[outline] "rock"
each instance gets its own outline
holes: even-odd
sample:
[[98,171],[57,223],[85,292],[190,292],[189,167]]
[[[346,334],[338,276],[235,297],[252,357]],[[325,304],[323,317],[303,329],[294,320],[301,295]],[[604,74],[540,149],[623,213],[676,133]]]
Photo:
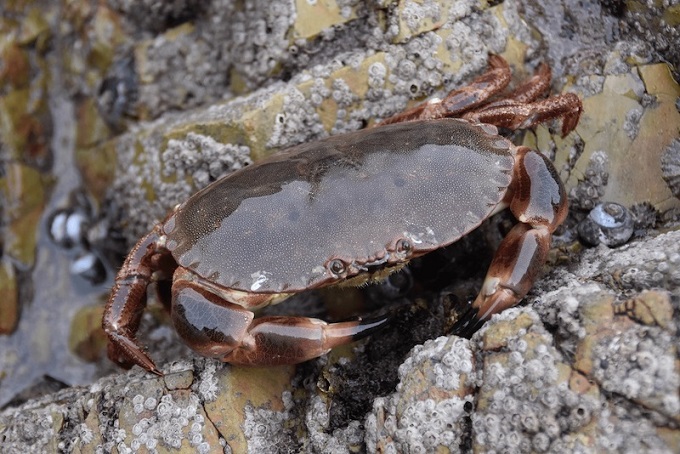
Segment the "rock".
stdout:
[[[586,109],[578,129],[564,139],[553,134],[548,124],[523,139],[553,158],[568,188],[572,213],[560,238],[575,238],[575,223],[600,201],[650,207],[641,223],[649,230],[616,250],[601,246],[585,250],[574,243],[554,249],[550,272],[536,284],[523,305],[495,317],[470,341],[446,334],[456,309],[449,293],[465,301],[467,289],[478,289],[480,276],[470,270],[461,284],[450,278],[445,287],[397,295],[393,325],[370,339],[297,367],[247,370],[192,356],[160,317],[145,315],[139,335],[166,374],[162,379],[134,369],[4,408],[0,414],[2,452],[214,452],[286,452],[548,451],[680,452],[677,317],[680,301],[680,233],[676,222],[680,201],[674,196],[678,85],[656,51],[675,57],[677,50],[652,47],[634,34],[622,34],[621,15],[627,25],[656,23],[648,6],[637,12],[626,3],[565,0],[544,4],[515,0],[501,2],[443,1],[309,2],[256,2],[211,1],[194,8],[181,0],[170,2],[111,0],[95,4],[73,1],[58,28],[33,12],[16,13],[26,24],[11,47],[1,52],[17,63],[15,73],[0,73],[1,82],[16,93],[2,99],[4,106],[27,99],[26,74],[39,74],[30,82],[40,88],[46,71],[29,72],[27,65],[47,66],[43,59],[52,38],[72,51],[66,56],[50,56],[51,72],[64,78],[61,85],[39,93],[39,107],[22,139],[39,137],[36,158],[27,165],[45,166],[43,132],[34,120],[45,114],[44,92],[74,95],[76,157],[90,195],[130,243],[179,202],[217,177],[287,146],[364,127],[425,99],[464,84],[485,68],[488,52],[500,53],[511,62],[518,81],[546,57],[555,75],[553,86],[582,96]],[[502,230],[504,220],[491,221],[482,234],[463,241],[481,241]],[[652,33],[654,44],[678,35],[661,26]],[[4,265],[10,257],[7,236],[3,231]],[[677,10],[670,5],[662,15],[675,22]],[[38,214],[21,218],[34,230]],[[314,25],[304,21],[308,15],[320,18]],[[56,130],[55,137],[71,137]]]
[[[399,368],[399,385],[387,396],[376,396],[367,416],[330,431],[329,409],[334,405],[334,393],[323,394],[314,382],[301,381],[311,370],[289,367],[264,370],[231,367],[211,360],[183,361],[166,367],[164,380],[138,370],[105,378],[91,386],[65,390],[0,412],[0,431],[6,452],[72,450],[91,453],[99,446],[124,452],[141,446],[161,450],[174,448],[204,451],[230,448],[232,452],[298,450],[345,452],[352,446],[372,452],[401,452],[413,449],[455,451],[468,448],[481,451],[503,447],[525,451],[583,450],[589,452],[629,449],[676,453],[680,436],[680,367],[677,361],[677,317],[680,292],[679,266],[662,273],[665,290],[641,290],[650,286],[644,269],[628,280],[624,292],[637,296],[625,300],[616,278],[627,267],[644,261],[649,269],[677,262],[677,246],[680,242],[680,229],[605,252],[587,250],[569,270],[556,270],[541,281],[540,288],[553,288],[525,307],[515,308],[493,317],[470,341],[453,336],[436,338],[412,349]],[[355,355],[365,355],[364,348],[355,348]],[[354,360],[340,357],[338,365]]]

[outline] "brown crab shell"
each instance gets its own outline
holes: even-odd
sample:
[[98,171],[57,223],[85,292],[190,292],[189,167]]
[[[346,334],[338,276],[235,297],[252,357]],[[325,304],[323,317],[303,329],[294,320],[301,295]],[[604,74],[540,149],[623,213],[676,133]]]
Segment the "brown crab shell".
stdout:
[[222,178],[195,194],[179,207],[163,226],[168,248],[179,265],[225,288],[257,293],[290,293],[330,284],[353,275],[403,263],[411,258],[452,243],[476,227],[496,209],[503,199],[511,180],[515,149],[511,142],[495,134],[495,127],[453,119],[393,124],[331,137],[318,142],[302,144]]

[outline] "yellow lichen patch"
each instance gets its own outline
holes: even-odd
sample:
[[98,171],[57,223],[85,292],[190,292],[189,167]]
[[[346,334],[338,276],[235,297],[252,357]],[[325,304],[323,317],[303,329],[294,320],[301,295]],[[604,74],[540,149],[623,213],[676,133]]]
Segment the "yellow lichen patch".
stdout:
[[534,324],[532,317],[525,313],[523,313],[515,318],[498,322],[490,326],[483,334],[483,350],[488,351],[493,350],[497,350],[507,345],[508,340],[510,335],[516,332],[520,329],[527,329]]
[[655,410],[678,421],[677,405],[678,399],[678,371],[680,367],[676,359],[676,348],[670,333],[656,326],[641,325],[638,320],[622,315],[613,315],[612,303],[614,296],[603,292],[580,310],[580,315],[586,329],[586,334],[577,344],[574,359],[574,368],[595,382],[599,388],[623,395],[643,406]]
[[651,326],[656,325],[665,328],[671,328],[673,321],[673,308],[670,300],[670,296],[667,292],[651,290],[643,292],[637,296],[628,300],[622,304],[615,307],[616,313],[620,315],[624,314],[637,321],[643,324]]
[[597,299],[593,299],[592,303],[585,306],[581,311],[584,322],[584,326],[588,335],[596,332],[603,326],[611,325],[614,319],[614,314],[613,307],[614,297],[610,294],[602,292]]
[[341,25],[357,17],[353,7],[348,7],[341,9],[336,0],[296,0],[296,19],[292,29],[294,38],[299,38],[308,39],[316,37],[324,30],[337,25]]
[[677,82],[673,79],[670,67],[663,63],[639,67],[639,71],[648,93],[662,98],[662,102],[675,101],[680,94],[680,87]]
[[77,126],[76,137],[76,147],[81,148],[85,148],[93,146],[103,142],[111,136],[111,131],[99,113],[94,99],[89,98],[81,102],[77,107],[76,115],[77,119],[76,122]]
[[0,132],[3,138],[3,143],[8,149],[13,158],[24,161],[44,160],[48,153],[48,143],[46,121],[49,113],[45,99],[37,94],[43,94],[37,83],[30,88],[10,91],[7,95],[0,97]]
[[16,89],[26,87],[30,81],[29,76],[30,66],[27,53],[20,47],[14,43],[8,42],[0,51],[0,59],[3,63],[0,73],[0,86],[7,84],[11,84]]
[[39,49],[43,48],[50,34],[51,34],[49,22],[54,13],[53,11],[46,12],[44,8],[33,7],[28,10],[20,25],[17,40],[21,45],[33,44],[35,43]]
[[[438,381],[436,365],[442,361],[437,358],[427,358],[417,367],[408,369],[408,373],[402,376],[399,385],[402,392],[397,408],[397,414],[403,414],[406,409],[405,406],[415,401],[424,401],[431,399],[437,402],[457,397],[462,399],[473,392],[473,388],[469,385],[468,373],[461,373],[454,377],[446,377],[454,382],[445,387],[440,383],[441,377]],[[451,352],[455,350],[462,352],[461,343],[465,341],[452,336],[447,339],[443,351]],[[469,355],[469,361],[474,365],[474,358],[468,349]],[[470,370],[475,370],[473,365]]]
[[263,408],[277,412],[284,411],[285,407],[282,398],[283,392],[292,390],[290,382],[295,370],[295,366],[283,366],[263,368],[237,367],[226,367],[217,372],[217,388],[219,392],[216,399],[204,404],[205,412],[221,435],[227,442],[231,448],[232,452],[248,452],[248,442],[244,433],[244,424],[246,420],[246,407],[250,406],[254,409]]
[[579,394],[584,394],[588,392],[592,387],[587,377],[580,373],[576,371],[571,371],[569,379],[569,388],[573,391]]
[[111,169],[115,169],[116,157],[116,142],[113,140],[105,142],[101,145],[94,148],[77,148],[75,154],[75,159],[77,167],[90,194],[99,202],[103,202],[106,192],[110,187],[114,179],[114,175]]
[[460,60],[451,61],[451,53],[447,47],[447,38],[451,35],[452,31],[449,29],[441,29],[437,31],[437,35],[442,38],[438,46],[435,54],[437,59],[441,61],[443,74],[454,74],[459,71],[463,64]]
[[32,268],[35,259],[36,237],[40,219],[45,203],[45,182],[38,171],[30,167],[12,162],[5,165],[5,177],[0,178],[0,192],[2,199],[6,201],[3,214],[5,227],[4,238],[4,252],[13,259],[23,268]]
[[518,80],[529,77],[527,66],[525,64],[528,47],[526,43],[511,36],[509,36],[507,42],[504,52],[500,53],[501,56],[506,59],[507,62],[513,66],[513,77]]
[[663,20],[668,26],[672,27],[676,27],[680,25],[680,4],[676,4],[668,7],[664,12],[663,16]]
[[[662,176],[660,161],[661,154],[680,132],[680,116],[675,105],[680,89],[670,75],[668,67],[664,64],[641,66],[636,73],[607,76],[602,93],[583,99],[584,110],[576,131],[583,140],[584,148],[565,183],[568,191],[576,187],[584,178],[591,158],[596,151],[604,151],[608,159],[608,183],[604,190],[603,200],[620,203],[626,206],[644,202],[650,203],[661,212],[680,207],[680,201],[672,195]],[[564,169],[570,158],[570,141],[558,145],[555,162],[558,169]],[[643,105],[639,92],[643,89],[656,100]]]
[[265,105],[245,109],[237,116],[238,120],[226,122],[221,119],[203,119],[171,125],[163,134],[163,144],[160,148],[162,153],[167,148],[169,140],[184,140],[191,133],[209,137],[222,144],[235,144],[247,146],[250,150],[250,158],[254,161],[260,160],[272,154],[275,150],[266,147],[272,135],[271,125],[276,121],[277,116],[283,109],[285,93],[278,93],[266,100]]
[[[250,147],[250,157],[255,162],[272,154],[274,150],[268,149],[267,144],[271,138],[274,122],[277,121],[277,116],[282,112],[284,103],[284,93],[278,93],[267,100],[267,104],[260,109],[255,108],[246,110],[240,118],[241,124],[241,132],[244,138],[242,142],[231,141],[234,143],[242,143]],[[225,140],[222,140],[223,143],[230,143]],[[237,129],[239,125],[233,127]]]
[[102,396],[98,395],[91,400],[92,404],[82,424],[84,429],[81,433],[80,439],[74,440],[73,453],[76,454],[90,454],[96,452],[96,447],[102,444],[102,434],[100,428],[101,421],[100,421],[98,409],[102,399]]
[[11,263],[3,257],[0,261],[0,294],[2,297],[0,300],[0,334],[10,334],[15,330],[19,316],[18,291],[15,272]]
[[584,374],[588,376],[593,372],[593,356],[592,351],[597,342],[596,334],[608,331],[613,326],[614,314],[612,306],[614,298],[611,294],[601,293],[599,299],[595,299],[589,304],[583,307],[582,312],[583,323],[586,331],[586,335],[579,344],[575,353],[574,368]]
[[[500,54],[513,68],[513,76],[517,79],[527,77],[527,71],[525,63],[528,49],[527,43],[518,39],[511,34],[507,38],[505,49]],[[499,22],[502,28],[510,28],[511,24],[509,24],[505,16],[503,4],[501,4],[489,8],[489,12],[492,12],[494,16]]]
[[65,414],[59,411],[51,411],[51,418],[52,426],[48,428],[42,428],[42,430],[48,430],[51,432],[52,436],[49,441],[44,447],[46,452],[58,452],[60,443],[59,439],[57,435],[62,429],[65,423]]
[[101,70],[109,67],[113,60],[116,49],[120,47],[126,36],[122,28],[119,15],[114,11],[101,4],[97,7],[93,19],[88,25],[88,35],[91,41],[91,49],[87,58],[89,65],[94,68],[97,75],[101,78]]
[[[324,80],[324,85],[331,90],[335,81],[341,81],[345,83],[356,101],[352,107],[358,107],[361,101],[365,96],[369,89],[369,71],[373,65],[381,65],[386,69],[385,79],[389,78],[389,70],[385,61],[386,54],[383,52],[379,52],[366,58],[356,67],[350,66],[344,66],[331,73],[330,77]],[[337,112],[340,107],[336,101],[332,96],[323,100],[316,109],[326,131],[330,131],[333,127],[337,118]],[[314,84],[314,80],[310,80],[300,84],[297,88],[306,96],[309,96],[310,90]]]
[[660,438],[662,438],[669,448],[670,452],[680,452],[680,430],[672,428],[666,427],[658,427],[656,430]]

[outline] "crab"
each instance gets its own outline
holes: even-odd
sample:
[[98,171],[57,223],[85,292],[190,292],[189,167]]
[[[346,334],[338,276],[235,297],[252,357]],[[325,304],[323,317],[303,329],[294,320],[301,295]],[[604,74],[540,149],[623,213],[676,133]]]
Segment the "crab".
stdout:
[[125,368],[136,364],[155,374],[162,374],[135,336],[146,304],[147,285],[154,282],[171,291],[160,292],[178,335],[199,354],[239,365],[274,365],[299,363],[322,355],[334,347],[369,335],[387,323],[387,316],[333,323],[299,316],[255,316],[254,311],[303,291],[338,284],[357,285],[385,278],[412,259],[457,241],[493,214],[508,207],[519,222],[500,243],[478,296],[453,328],[456,333],[468,336],[492,315],[517,304],[527,294],[546,259],[554,230],[565,220],[567,209],[565,190],[551,162],[538,151],[516,145],[498,134],[498,127],[514,130],[561,117],[563,136],[575,128],[583,106],[577,96],[569,93],[540,99],[550,86],[550,66],[542,63],[532,77],[506,96],[498,97],[511,80],[510,66],[498,55],[489,56],[489,69],[467,86],[386,119],[378,126],[296,146],[217,180],[178,206],[133,247],[118,274],[103,316],[103,327],[109,338],[109,358]]

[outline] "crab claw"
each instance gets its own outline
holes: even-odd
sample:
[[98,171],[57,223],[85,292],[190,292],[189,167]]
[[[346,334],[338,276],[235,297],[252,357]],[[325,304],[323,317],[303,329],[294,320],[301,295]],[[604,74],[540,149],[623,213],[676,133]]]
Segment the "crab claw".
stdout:
[[468,339],[484,324],[485,320],[479,318],[478,310],[471,305],[460,317],[454,324],[451,330],[451,333]]
[[359,340],[383,328],[389,320],[388,316],[366,319],[358,319],[351,321],[336,323],[327,323],[317,319],[301,317],[287,317],[272,316],[256,319],[249,328],[240,345],[225,356],[222,360],[234,364],[263,366],[262,365],[296,364],[326,354],[332,348]]

